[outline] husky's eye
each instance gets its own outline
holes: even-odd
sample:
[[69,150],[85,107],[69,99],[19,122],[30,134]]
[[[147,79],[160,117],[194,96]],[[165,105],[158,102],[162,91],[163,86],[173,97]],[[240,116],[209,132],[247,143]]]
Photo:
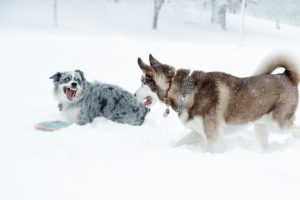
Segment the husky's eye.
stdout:
[[145,82],[148,83],[154,82],[153,81],[152,77],[148,76],[145,77]]
[[143,77],[142,75],[141,80],[142,85],[145,85],[146,83],[144,75]]
[[158,88],[155,82],[151,76],[147,76],[147,75],[144,77],[142,77],[142,84],[145,85],[149,86],[152,91],[155,92],[159,89]]
[[146,76],[143,81],[143,84],[147,85],[152,88],[153,87],[155,86],[155,83],[152,77],[148,76]]

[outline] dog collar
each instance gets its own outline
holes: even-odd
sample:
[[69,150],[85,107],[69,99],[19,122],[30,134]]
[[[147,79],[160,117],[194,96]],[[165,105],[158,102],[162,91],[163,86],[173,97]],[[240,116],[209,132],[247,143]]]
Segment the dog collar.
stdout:
[[182,112],[184,107],[184,103],[186,99],[186,98],[190,91],[193,87],[193,81],[191,76],[189,75],[185,81],[184,83],[182,96],[180,98],[180,102],[178,106],[175,111],[180,115]]
[[171,104],[170,99],[168,95],[168,94],[170,90],[172,85],[172,81],[173,77],[171,78],[170,78],[168,82],[169,84],[168,89],[166,91],[164,99],[164,103],[165,103],[167,107],[164,113],[163,112],[163,116],[166,118],[169,114],[170,112],[169,108],[170,104]]
[[166,91],[164,99],[164,103],[168,106],[170,105],[170,99],[168,95],[169,92],[171,88],[172,84],[172,77],[168,82],[169,85],[167,90]]

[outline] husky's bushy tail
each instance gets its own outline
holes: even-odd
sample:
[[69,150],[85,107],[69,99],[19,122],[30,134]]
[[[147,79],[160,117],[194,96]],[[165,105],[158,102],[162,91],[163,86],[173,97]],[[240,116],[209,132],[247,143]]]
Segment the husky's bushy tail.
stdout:
[[286,74],[292,82],[293,83],[297,85],[299,83],[300,79],[300,75],[299,66],[295,59],[292,59],[292,57],[284,54],[278,54],[270,57],[263,62],[260,68],[258,68],[256,72],[253,74],[256,75],[271,74],[275,69],[279,68],[283,68],[285,69],[284,74]]

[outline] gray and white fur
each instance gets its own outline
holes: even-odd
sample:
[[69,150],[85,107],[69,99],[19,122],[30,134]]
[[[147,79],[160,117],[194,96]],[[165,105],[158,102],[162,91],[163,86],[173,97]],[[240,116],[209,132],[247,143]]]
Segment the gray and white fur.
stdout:
[[79,70],[69,72],[58,72],[50,77],[54,83],[54,94],[59,103],[58,106],[65,116],[67,121],[76,123],[80,125],[84,125],[93,121],[94,118],[99,117],[104,117],[115,122],[133,125],[142,125],[149,110],[149,109],[144,106],[142,102],[138,101],[132,94],[117,86],[98,82],[87,82],[83,72]]

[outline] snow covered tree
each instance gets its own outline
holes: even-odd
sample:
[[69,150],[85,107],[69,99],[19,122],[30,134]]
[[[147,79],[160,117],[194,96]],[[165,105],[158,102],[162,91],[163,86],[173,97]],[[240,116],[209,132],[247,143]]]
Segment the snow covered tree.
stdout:
[[211,0],[212,11],[211,18],[211,23],[215,23],[220,25],[225,31],[226,29],[226,20],[227,4],[227,0]]
[[222,29],[226,30],[226,15],[228,10],[232,12],[237,12],[239,9],[241,5],[242,0],[211,0],[211,7],[212,11],[211,16],[211,23],[218,24],[220,25]]
[[163,5],[165,2],[165,0],[154,0],[154,13],[153,20],[153,24],[152,28],[155,29],[157,29],[158,20],[159,14]]

